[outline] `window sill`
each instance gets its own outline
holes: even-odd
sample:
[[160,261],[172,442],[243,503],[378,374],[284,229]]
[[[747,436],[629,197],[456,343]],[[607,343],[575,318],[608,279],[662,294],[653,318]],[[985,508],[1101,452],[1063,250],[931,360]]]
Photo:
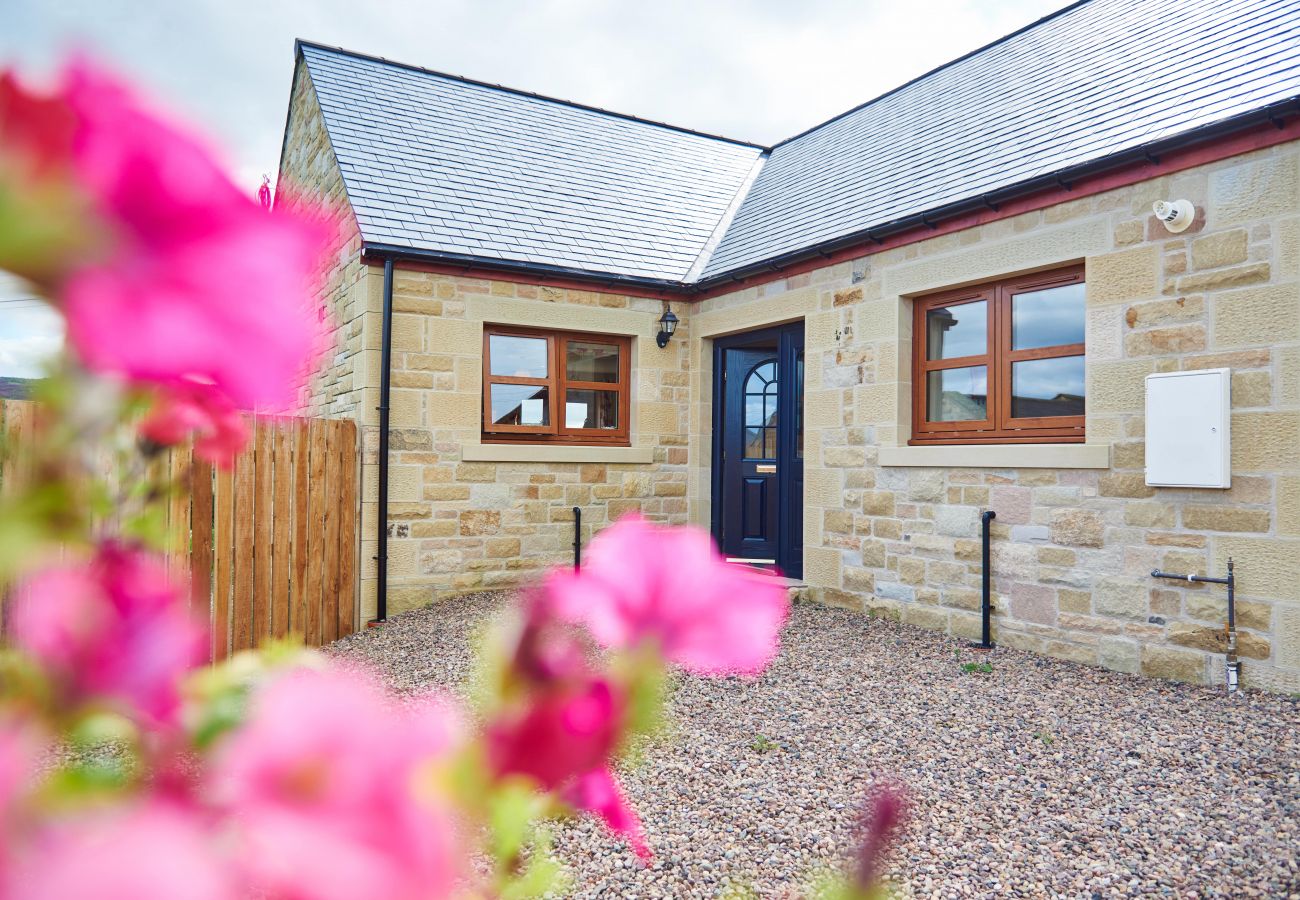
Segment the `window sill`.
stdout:
[[624,447],[596,445],[541,444],[513,443],[468,443],[462,446],[462,456],[465,461],[507,462],[580,463],[609,463],[648,464],[653,462],[653,447]]
[[1028,444],[952,445],[880,447],[878,453],[878,465],[886,467],[1002,468],[1109,469],[1109,444],[1069,444]]

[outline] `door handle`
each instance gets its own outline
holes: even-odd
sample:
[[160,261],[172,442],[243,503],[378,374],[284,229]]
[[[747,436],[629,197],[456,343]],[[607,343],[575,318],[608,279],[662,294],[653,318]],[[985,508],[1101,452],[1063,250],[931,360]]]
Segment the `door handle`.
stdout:
[[776,464],[757,464],[754,471],[758,474],[775,474],[777,470]]

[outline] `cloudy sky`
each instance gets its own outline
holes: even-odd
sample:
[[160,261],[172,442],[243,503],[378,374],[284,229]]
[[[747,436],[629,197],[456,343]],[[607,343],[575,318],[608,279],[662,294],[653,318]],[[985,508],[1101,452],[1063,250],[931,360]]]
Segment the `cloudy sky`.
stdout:
[[[136,79],[170,108],[202,128],[220,148],[236,178],[253,192],[263,173],[275,175],[290,83],[293,39],[298,37],[764,144],[790,136],[1060,8],[1067,0],[642,0],[370,0],[4,0],[0,61],[47,74],[71,48],[83,48]],[[20,304],[0,303],[0,375],[29,371],[38,352],[58,342],[51,320]],[[15,294],[0,283],[0,301]]]

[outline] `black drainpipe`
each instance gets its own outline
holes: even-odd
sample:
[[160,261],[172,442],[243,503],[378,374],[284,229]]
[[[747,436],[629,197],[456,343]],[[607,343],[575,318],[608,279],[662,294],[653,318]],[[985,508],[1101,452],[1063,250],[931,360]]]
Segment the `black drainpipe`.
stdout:
[[575,572],[579,572],[581,568],[581,508],[575,505],[572,509],[574,517],[573,563]]
[[990,547],[991,543],[990,524],[997,514],[992,510],[986,510],[981,517],[982,547],[982,600],[981,605],[982,627],[980,644],[972,645],[977,649],[992,649],[993,645],[991,639],[991,613],[992,609],[991,590],[991,578]]
[[387,609],[388,486],[389,464],[389,421],[391,370],[391,337],[392,321],[393,259],[389,256],[384,262],[383,302],[381,348],[381,373],[379,413],[378,481],[377,563],[378,575],[376,616],[373,624],[385,622]]

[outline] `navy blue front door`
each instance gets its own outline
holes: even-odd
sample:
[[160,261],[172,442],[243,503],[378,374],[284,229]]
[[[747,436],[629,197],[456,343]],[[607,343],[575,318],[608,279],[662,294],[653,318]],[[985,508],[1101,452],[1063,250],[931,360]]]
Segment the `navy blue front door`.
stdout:
[[802,388],[803,326],[796,324],[715,341],[715,384],[714,531],[725,556],[761,566],[774,567],[795,578],[802,575]]

